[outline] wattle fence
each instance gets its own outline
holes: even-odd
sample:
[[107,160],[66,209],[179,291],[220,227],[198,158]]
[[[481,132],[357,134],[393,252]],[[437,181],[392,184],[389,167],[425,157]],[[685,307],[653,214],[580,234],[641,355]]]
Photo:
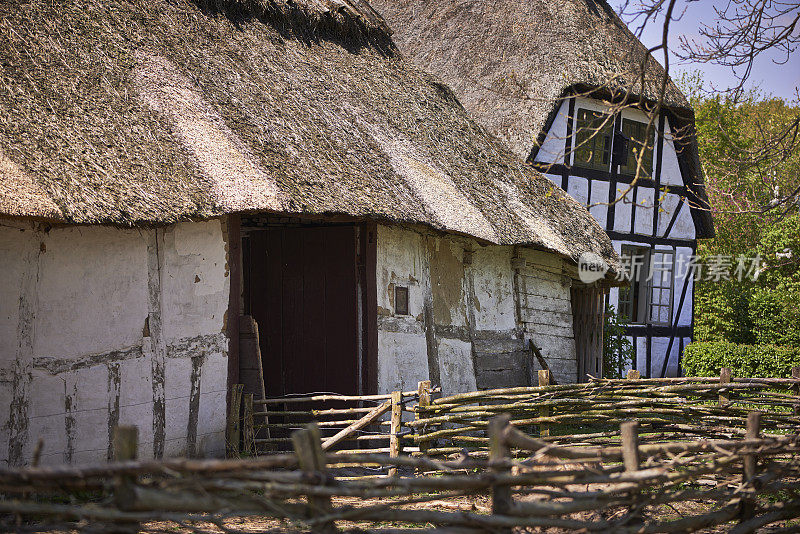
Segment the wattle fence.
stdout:
[[[557,385],[476,392],[440,398],[423,382],[418,391],[371,399],[372,406],[355,406],[359,411],[318,413],[316,409],[278,410],[244,406],[230,426],[231,451],[243,457],[225,460],[135,460],[135,428],[118,428],[115,441],[116,463],[87,467],[32,467],[0,470],[0,527],[12,530],[89,529],[104,531],[271,532],[303,531],[326,532],[510,532],[515,527],[606,532],[687,532],[713,528],[752,533],[764,527],[796,529],[800,514],[800,379],[735,379],[724,371],[719,379],[595,380],[587,384]],[[370,427],[385,434],[387,447],[355,438]],[[289,433],[285,441],[256,442],[264,430]],[[300,412],[313,421],[285,422],[286,411]],[[338,426],[320,426],[321,421],[346,416]],[[291,450],[257,455],[259,446]],[[334,397],[334,402],[367,402]],[[367,452],[370,448],[388,449],[388,453]],[[318,398],[307,403],[331,402]]]

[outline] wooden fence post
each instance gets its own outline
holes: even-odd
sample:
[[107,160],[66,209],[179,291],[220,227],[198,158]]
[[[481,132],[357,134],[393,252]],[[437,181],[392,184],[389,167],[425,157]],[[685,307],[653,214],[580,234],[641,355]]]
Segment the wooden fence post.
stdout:
[[[428,407],[431,403],[431,381],[428,380],[418,382],[418,407]],[[425,454],[430,447],[430,442],[419,442],[419,448],[421,453]],[[425,431],[424,426],[417,427],[418,434],[421,438]],[[420,413],[418,410],[414,416],[418,420],[422,418]],[[429,417],[426,413],[424,417]]]
[[[731,369],[723,367],[720,371],[720,375],[719,382],[722,385],[729,384],[731,381]],[[726,392],[720,392],[718,404],[721,406],[728,404],[730,400],[730,395]]]
[[[510,457],[510,450],[506,441],[506,431],[510,424],[510,416],[506,414],[501,414],[490,419],[488,423],[489,455],[490,464],[492,472],[500,474],[508,473],[510,469],[507,465],[503,465]],[[492,486],[492,515],[508,515],[512,507],[511,487],[507,485]],[[511,532],[511,529],[504,529],[503,532]]]
[[[760,436],[761,412],[749,412],[747,417],[745,440],[758,439]],[[753,454],[746,454],[743,459],[743,485],[749,484],[756,475],[757,463],[757,455]],[[745,521],[754,517],[756,505],[754,499],[744,498],[741,504],[741,512],[740,517],[741,521]]]
[[626,471],[638,471],[640,466],[638,431],[638,421],[623,421],[620,425],[622,454],[623,458],[623,464]]
[[[400,444],[400,434],[402,426],[402,391],[393,391],[391,395],[391,414],[390,437],[389,443],[390,447],[390,457],[398,457],[401,451]],[[390,477],[397,475],[397,467],[391,467],[388,473]]]
[[[538,376],[539,386],[542,387],[550,385],[550,370],[538,370]],[[540,431],[540,437],[548,437],[550,434],[549,423],[540,423],[539,427]],[[540,417],[550,417],[550,407],[542,407],[540,410]]]
[[[792,378],[800,381],[800,371],[800,367],[792,367]],[[800,415],[800,398],[795,401],[793,408],[793,415]],[[793,386],[793,392],[796,397],[800,397],[800,383],[799,381],[797,384]]]
[[138,428],[135,426],[116,426],[113,432],[113,460],[118,461],[124,461],[135,460],[138,455]]
[[631,380],[640,379],[640,372],[637,370],[632,369],[627,371],[627,373],[626,378]]
[[[745,439],[749,440],[754,439],[759,439],[760,435],[761,417],[761,412],[749,412],[747,418]],[[745,481],[752,479],[756,473],[757,455],[746,455],[744,459],[744,473]]]
[[240,451],[241,424],[240,417],[240,411],[243,388],[243,384],[235,384],[231,391],[230,402],[226,432],[227,457],[233,457],[238,456]]
[[[112,449],[113,459],[118,462],[136,460],[138,455],[138,428],[135,426],[118,426],[114,428],[113,435]],[[115,476],[114,501],[117,507],[123,510],[134,507],[136,496],[135,486],[136,477],[129,475]],[[126,524],[128,528],[123,531],[127,532],[139,532],[139,525],[136,521]]]
[[250,393],[244,395],[242,424],[243,442],[243,449],[246,455],[256,455],[255,444],[254,417],[254,394]]
[[[325,453],[322,449],[321,438],[319,428],[316,423],[309,423],[304,429],[293,432],[291,438],[300,469],[306,473],[321,476],[322,485],[327,482]],[[319,496],[307,495],[310,516],[331,514],[332,508],[330,496]],[[331,533],[338,532],[335,522],[330,521],[324,523],[317,528],[311,529],[315,532]]]

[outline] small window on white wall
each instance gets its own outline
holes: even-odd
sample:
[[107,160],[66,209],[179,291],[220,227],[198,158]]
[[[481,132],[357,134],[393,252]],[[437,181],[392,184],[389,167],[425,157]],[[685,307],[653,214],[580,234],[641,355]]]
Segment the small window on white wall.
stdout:
[[674,281],[674,271],[675,253],[671,250],[652,250],[651,255],[650,307],[650,320],[651,324],[667,325],[671,324]]
[[395,289],[395,315],[409,315],[409,298],[408,287],[396,286]]
[[671,250],[655,250],[648,247],[629,245],[622,245],[621,258],[630,286],[619,288],[618,313],[632,324],[644,324],[669,325],[672,320],[673,285],[675,253]]

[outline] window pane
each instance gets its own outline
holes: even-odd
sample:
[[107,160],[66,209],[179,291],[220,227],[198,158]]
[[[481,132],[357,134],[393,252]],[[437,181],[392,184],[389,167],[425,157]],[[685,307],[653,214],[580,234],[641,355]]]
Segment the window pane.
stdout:
[[610,115],[579,108],[577,117],[574,162],[576,166],[592,168],[602,170],[609,170],[611,146],[611,136],[613,129],[613,121]]
[[653,276],[650,286],[651,299],[649,316],[651,321],[656,324],[669,324],[671,321],[671,316],[673,291],[674,251],[653,251],[652,256],[651,268]]
[[622,124],[622,131],[630,140],[627,163],[620,168],[620,172],[624,174],[635,174],[637,166],[637,160],[642,150],[644,151],[640,176],[647,177],[652,176],[653,148],[653,141],[652,136],[646,136],[647,130],[647,124],[645,123],[628,119],[623,119]]

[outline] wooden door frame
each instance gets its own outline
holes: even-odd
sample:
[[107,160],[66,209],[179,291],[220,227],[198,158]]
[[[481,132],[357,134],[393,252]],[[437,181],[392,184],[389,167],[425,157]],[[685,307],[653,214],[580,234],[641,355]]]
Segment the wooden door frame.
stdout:
[[364,222],[360,227],[359,258],[358,265],[359,275],[358,279],[362,289],[362,334],[361,372],[362,380],[360,385],[363,394],[378,394],[378,339],[377,316],[377,281],[376,277],[377,257],[377,224],[373,222]]
[[240,323],[239,325],[241,296],[243,290],[241,280],[242,267],[241,248],[241,219],[239,214],[231,214],[224,218],[227,249],[227,263],[229,278],[229,300],[225,319],[226,323],[226,333],[228,337],[228,375],[226,399],[226,414],[230,413],[231,391],[233,385],[239,382],[239,368],[240,362],[239,355],[240,349],[239,345]]

